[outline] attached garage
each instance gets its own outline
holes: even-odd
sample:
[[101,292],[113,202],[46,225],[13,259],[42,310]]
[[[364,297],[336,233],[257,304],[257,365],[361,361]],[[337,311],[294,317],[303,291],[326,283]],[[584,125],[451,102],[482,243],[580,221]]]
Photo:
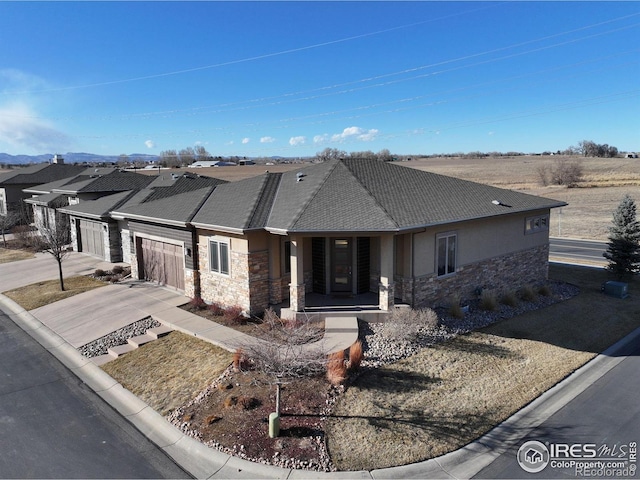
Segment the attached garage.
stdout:
[[106,257],[105,256],[104,228],[102,223],[83,219],[78,219],[78,227],[80,235],[79,248],[81,252],[87,253],[102,258]]
[[181,290],[185,290],[184,253],[183,245],[177,245],[142,237],[138,237],[139,247],[138,266],[139,264],[139,277]]

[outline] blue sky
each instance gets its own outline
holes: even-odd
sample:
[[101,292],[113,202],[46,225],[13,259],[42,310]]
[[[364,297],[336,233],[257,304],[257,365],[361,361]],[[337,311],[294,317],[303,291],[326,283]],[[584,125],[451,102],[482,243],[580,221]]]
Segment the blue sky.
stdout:
[[15,154],[86,152],[99,154],[150,153],[201,145],[214,155],[267,156],[310,156],[328,147],[349,152],[388,149],[395,154],[424,154],[481,151],[536,152],[563,149],[584,139],[616,146],[623,151],[640,151],[640,2],[285,2],[0,2],[0,152]]

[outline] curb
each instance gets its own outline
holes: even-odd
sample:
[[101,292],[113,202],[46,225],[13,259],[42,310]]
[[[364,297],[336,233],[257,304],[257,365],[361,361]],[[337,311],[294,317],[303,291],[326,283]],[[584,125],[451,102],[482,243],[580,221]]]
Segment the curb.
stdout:
[[620,352],[633,342],[640,340],[640,327],[620,340],[477,440],[455,451],[436,458],[413,464],[370,471],[318,472],[287,469],[252,462],[217,451],[186,435],[70,345],[65,340],[12,300],[0,294],[0,309],[16,324],[53,355],[92,390],[130,422],[180,466],[196,478],[258,478],[303,479],[350,478],[373,479],[417,478],[428,479],[467,479],[478,473],[544,421],[563,407],[624,359]]

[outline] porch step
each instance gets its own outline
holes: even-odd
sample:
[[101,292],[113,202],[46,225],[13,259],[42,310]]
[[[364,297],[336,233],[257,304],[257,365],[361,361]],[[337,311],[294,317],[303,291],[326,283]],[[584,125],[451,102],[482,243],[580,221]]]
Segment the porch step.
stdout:
[[115,347],[111,347],[107,350],[109,355],[110,355],[117,358],[119,356],[129,352],[135,350],[137,347],[128,343],[126,344],[120,345]]
[[174,330],[170,327],[165,325],[161,325],[161,326],[149,329],[146,333],[152,336],[156,339],[163,337],[172,332]]
[[139,348],[141,346],[154,340],[157,340],[157,337],[155,337],[147,333],[148,334],[145,334],[130,338],[127,341],[127,343],[135,348]]
[[102,355],[91,358],[91,360],[95,365],[100,366],[101,366],[115,359],[118,358],[109,354],[105,354],[103,355]]

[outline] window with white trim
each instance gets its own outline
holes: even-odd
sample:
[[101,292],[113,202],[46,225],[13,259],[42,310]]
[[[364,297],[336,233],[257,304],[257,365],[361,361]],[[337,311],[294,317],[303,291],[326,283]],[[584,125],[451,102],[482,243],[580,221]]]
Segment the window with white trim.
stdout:
[[436,259],[437,275],[442,276],[455,273],[456,269],[457,243],[457,235],[452,233],[444,233],[446,234],[441,234],[436,237]]
[[525,223],[525,234],[535,233],[549,230],[549,214],[544,214],[546,215],[542,215],[531,217],[526,218]]
[[210,240],[209,245],[209,255],[210,271],[225,275],[229,275],[229,242],[216,239],[217,240]]

